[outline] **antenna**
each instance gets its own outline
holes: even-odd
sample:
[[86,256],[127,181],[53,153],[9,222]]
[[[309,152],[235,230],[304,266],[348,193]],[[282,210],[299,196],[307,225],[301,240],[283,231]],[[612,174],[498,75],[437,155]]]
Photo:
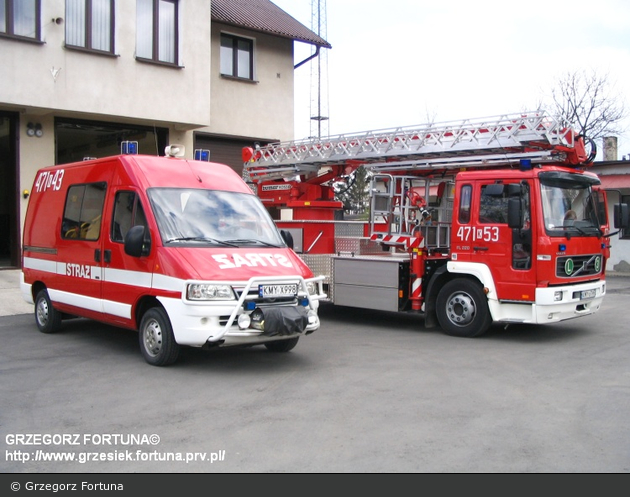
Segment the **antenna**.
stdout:
[[[319,56],[311,60],[311,107],[310,112],[311,118],[310,134],[311,138],[321,138],[329,135],[328,96],[328,49],[322,48],[319,53]],[[326,0],[311,0],[311,30],[322,38],[327,40]]]

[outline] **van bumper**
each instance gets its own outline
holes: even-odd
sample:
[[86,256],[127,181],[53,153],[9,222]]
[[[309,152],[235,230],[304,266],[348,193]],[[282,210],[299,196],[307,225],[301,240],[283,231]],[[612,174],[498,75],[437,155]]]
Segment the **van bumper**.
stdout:
[[[169,315],[175,340],[180,345],[199,347],[206,345],[220,346],[261,344],[266,342],[310,334],[320,328],[320,322],[317,313],[318,305],[317,301],[312,302],[310,308],[303,308],[307,321],[301,332],[296,331],[296,326],[288,325],[286,332],[269,333],[263,329],[257,329],[249,325],[245,328],[239,325],[239,317],[244,314],[250,316],[251,312],[239,308],[233,317],[234,305],[216,304],[190,304],[179,299],[159,297],[160,301]],[[247,319],[241,317],[241,323],[246,323]],[[273,309],[281,309],[280,305]]]

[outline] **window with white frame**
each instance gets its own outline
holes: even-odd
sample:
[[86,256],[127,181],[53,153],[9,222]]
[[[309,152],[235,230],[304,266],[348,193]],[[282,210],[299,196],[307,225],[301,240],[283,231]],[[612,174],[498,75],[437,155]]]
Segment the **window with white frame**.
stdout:
[[0,35],[22,39],[41,41],[41,0],[0,0]]
[[220,66],[220,71],[221,75],[251,80],[254,80],[253,61],[253,40],[223,33],[221,37]]
[[178,39],[179,35],[178,24],[178,0],[137,0],[137,29],[136,58],[168,64],[178,65]]
[[66,46],[82,48],[101,52],[114,53],[114,14],[115,0],[66,0],[66,18],[65,22]]

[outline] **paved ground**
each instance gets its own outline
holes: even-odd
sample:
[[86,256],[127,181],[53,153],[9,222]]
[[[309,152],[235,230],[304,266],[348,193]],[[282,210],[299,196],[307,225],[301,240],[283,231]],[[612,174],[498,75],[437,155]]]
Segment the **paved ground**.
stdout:
[[[321,308],[322,328],[303,340],[289,354],[273,354],[258,346],[244,349],[184,350],[177,364],[167,368],[152,368],[141,359],[136,334],[86,320],[70,320],[59,333],[48,335],[37,332],[30,308],[19,301],[19,272],[4,272],[0,300],[2,313],[16,310],[17,314],[0,317],[0,399],[0,488],[5,488],[1,476],[12,472],[11,481],[26,485],[37,473],[220,473],[423,472],[628,473],[630,469],[630,378],[627,367],[630,347],[625,309],[630,295],[630,277],[608,277],[609,291],[600,314],[546,326],[496,326],[478,340],[456,339],[424,327],[419,316],[327,306]],[[56,444],[18,442],[17,435],[57,436]],[[63,482],[84,481],[65,474]],[[166,457],[185,454],[183,461]]]
[[20,292],[20,270],[0,270],[0,316],[4,316],[21,314],[33,312],[32,305],[26,303],[23,298]]

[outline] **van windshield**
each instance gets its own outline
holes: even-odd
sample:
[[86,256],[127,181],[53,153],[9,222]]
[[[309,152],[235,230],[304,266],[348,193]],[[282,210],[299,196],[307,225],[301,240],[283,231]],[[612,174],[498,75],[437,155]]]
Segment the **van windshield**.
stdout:
[[255,195],[242,193],[201,189],[163,188],[151,188],[148,193],[163,243],[167,245],[179,246],[217,245],[244,246],[272,246],[277,247],[285,245],[271,217]]

